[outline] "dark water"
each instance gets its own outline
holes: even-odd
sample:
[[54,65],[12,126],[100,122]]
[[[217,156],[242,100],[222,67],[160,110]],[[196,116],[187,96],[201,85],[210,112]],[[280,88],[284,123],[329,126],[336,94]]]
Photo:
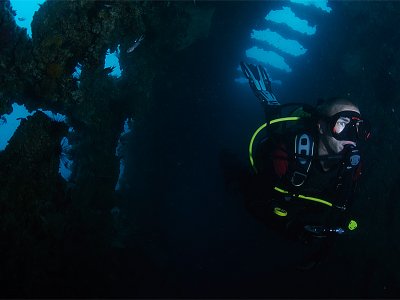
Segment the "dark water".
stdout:
[[[307,254],[310,249],[298,243],[286,240],[257,221],[245,210],[242,196],[238,190],[243,170],[248,169],[247,154],[248,141],[254,129],[263,121],[261,107],[246,85],[240,86],[232,82],[238,62],[242,57],[242,45],[248,42],[248,32],[255,19],[263,16],[268,5],[264,3],[231,2],[218,4],[211,35],[174,57],[170,66],[173,85],[162,82],[157,83],[157,105],[138,121],[134,140],[135,148],[134,179],[126,204],[126,210],[136,227],[135,235],[130,242],[134,245],[139,244],[148,260],[157,266],[158,270],[143,268],[145,280],[142,285],[131,290],[125,285],[120,292],[128,294],[138,290],[141,295],[200,297],[353,297],[364,295],[365,285],[359,277],[354,281],[356,265],[343,253],[343,245],[339,246],[339,254],[334,255],[315,270],[307,272],[298,271],[295,267]],[[288,101],[302,101],[314,103],[316,98],[335,89],[327,78],[334,75],[335,70],[328,70],[329,62],[323,62],[317,57],[310,57],[297,74],[286,76],[285,88],[277,88],[277,95]],[[322,47],[331,42],[332,36],[316,37],[313,46]],[[322,75],[319,81],[312,80],[316,73]],[[322,24],[321,31],[327,28]],[[336,33],[331,27],[331,34]]]
[[[239,61],[245,59],[244,51],[250,43],[249,33],[252,28],[262,28],[265,15],[268,9],[281,7],[281,2],[222,2],[207,3],[216,8],[211,29],[208,37],[173,55],[165,67],[168,76],[154,82],[155,102],[135,118],[132,140],[131,161],[128,167],[130,189],[122,193],[118,201],[123,225],[117,231],[124,246],[107,251],[87,241],[65,246],[48,268],[47,280],[35,286],[35,272],[22,269],[15,272],[21,284],[3,272],[1,278],[10,283],[6,295],[86,297],[159,297],[210,298],[214,297],[267,298],[327,298],[394,297],[399,295],[400,278],[398,274],[399,222],[396,217],[399,213],[397,176],[393,175],[398,163],[396,159],[386,161],[381,157],[397,157],[399,135],[397,115],[400,77],[396,71],[399,67],[397,18],[400,7],[397,2],[388,2],[380,7],[377,2],[360,3],[332,2],[333,13],[326,18],[315,12],[298,12],[318,24],[317,36],[302,40],[310,50],[306,56],[290,60],[294,72],[288,75],[271,70],[273,76],[283,81],[283,86],[274,86],[275,94],[282,103],[297,101],[314,104],[319,97],[348,96],[357,99],[362,111],[374,124],[379,136],[367,152],[366,179],[360,186],[361,199],[355,206],[362,224],[358,235],[344,237],[337,242],[333,252],[314,270],[302,271],[295,268],[315,247],[287,239],[255,219],[245,208],[242,187],[249,171],[248,142],[255,129],[264,121],[261,107],[248,86],[235,84]],[[25,262],[31,259],[17,252],[15,256]],[[362,62],[353,68],[353,57]],[[27,265],[10,262],[9,266]]]

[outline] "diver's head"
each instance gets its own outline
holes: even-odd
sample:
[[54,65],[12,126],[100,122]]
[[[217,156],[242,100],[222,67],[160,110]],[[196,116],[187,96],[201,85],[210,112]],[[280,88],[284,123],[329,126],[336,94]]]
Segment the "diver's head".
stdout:
[[346,145],[350,145],[355,146],[360,138],[365,138],[366,131],[364,127],[365,122],[361,117],[359,108],[349,100],[344,98],[332,98],[317,107],[318,117],[317,125],[319,134],[319,155],[330,154],[336,154],[341,153]]

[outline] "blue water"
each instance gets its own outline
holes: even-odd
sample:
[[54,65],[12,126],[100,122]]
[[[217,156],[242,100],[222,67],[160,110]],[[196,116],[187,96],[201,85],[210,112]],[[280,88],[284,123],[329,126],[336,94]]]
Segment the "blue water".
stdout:
[[[248,165],[247,159],[248,143],[253,131],[264,121],[262,109],[247,84],[242,85],[230,80],[241,54],[245,60],[242,46],[252,42],[249,36],[258,11],[257,5],[251,9],[243,2],[227,7],[221,4],[216,17],[224,20],[223,26],[215,28],[206,41],[197,43],[197,47],[170,58],[174,63],[173,79],[175,83],[171,88],[161,82],[157,86],[157,103],[137,126],[133,154],[136,159],[130,196],[125,208],[129,213],[132,222],[145,238],[133,241],[140,244],[157,265],[163,266],[162,278],[155,279],[160,290],[152,295],[169,295],[188,297],[298,297],[336,294],[330,281],[319,272],[306,274],[295,270],[294,265],[306,255],[307,247],[283,239],[260,224],[247,213],[238,190],[243,174]],[[307,93],[305,74],[293,72],[285,76],[282,86],[274,86],[281,101],[292,100],[285,91],[290,76],[300,81],[299,85],[292,84],[291,96],[301,91]],[[335,260],[327,263],[337,265],[328,276],[344,276],[348,280],[336,290],[338,294],[352,295],[353,284],[345,267]],[[202,64],[193,65],[192,58],[202,53]],[[235,31],[235,35],[222,34],[227,26]],[[146,291],[151,290],[152,283],[151,279],[142,288]],[[312,93],[307,98],[296,97],[296,100],[312,101]],[[236,15],[241,15],[241,29],[236,23]],[[247,10],[249,15],[247,19],[240,13]],[[129,294],[130,288],[120,286]],[[266,14],[259,12],[260,19]]]
[[[169,74],[162,80],[154,80],[154,102],[135,116],[129,163],[120,168],[127,172],[128,187],[120,190],[115,177],[119,193],[102,207],[96,200],[106,202],[100,194],[98,198],[82,200],[96,202],[90,216],[103,223],[115,218],[124,224],[109,233],[116,241],[105,246],[96,240],[97,235],[107,230],[95,226],[66,228],[67,235],[59,239],[57,251],[38,237],[38,247],[14,256],[22,261],[21,266],[35,266],[40,271],[19,269],[20,280],[6,290],[14,295],[21,286],[28,292],[22,296],[101,297],[169,297],[198,298],[238,297],[243,298],[260,297],[265,298],[364,297],[394,295],[398,287],[395,267],[382,263],[380,254],[389,249],[396,253],[397,243],[390,234],[395,226],[386,226],[384,234],[379,224],[365,224],[362,238],[345,238],[332,256],[313,272],[301,272],[294,267],[309,253],[309,247],[286,239],[253,218],[245,209],[242,190],[249,169],[248,156],[248,142],[255,129],[264,122],[264,112],[237,68],[240,60],[264,64],[272,80],[274,93],[281,103],[300,101],[312,104],[321,96],[351,95],[357,83],[348,81],[341,64],[352,35],[337,24],[358,25],[352,20],[346,20],[344,8],[338,2],[306,1],[309,6],[297,1],[222,2],[214,3],[216,10],[210,34],[190,47],[171,56],[165,66]],[[296,30],[273,19],[271,11],[279,11],[288,6],[298,18],[307,21],[306,31]],[[116,81],[125,79],[118,60],[118,51],[107,56],[104,67],[114,67],[111,75]],[[45,249],[54,260],[38,267],[28,254]],[[0,126],[4,148],[12,130],[1,131],[3,126],[18,126],[16,118],[25,116],[29,113],[24,111],[23,115],[6,116],[8,122]],[[391,190],[393,202],[387,205],[392,217],[379,219],[377,223],[396,224],[396,190]],[[278,37],[278,44],[251,37],[255,31],[269,30],[270,36]],[[363,211],[374,210],[385,198],[365,199]],[[79,211],[73,211],[69,218],[85,218]],[[52,218],[63,212],[62,202],[60,211],[52,211]],[[79,78],[80,68],[78,63],[74,77]],[[256,46],[258,55],[248,56]],[[368,235],[374,236],[374,241],[366,239]],[[151,43],[151,36],[146,36],[146,42]],[[193,5],[201,5],[200,1],[193,1]],[[381,88],[382,94],[389,89]]]
[[16,11],[16,15],[15,20],[18,26],[19,26],[26,29],[27,31],[28,36],[32,37],[32,35],[31,24],[34,13],[39,9],[40,5],[40,4],[44,4],[45,0],[11,0],[12,9]]

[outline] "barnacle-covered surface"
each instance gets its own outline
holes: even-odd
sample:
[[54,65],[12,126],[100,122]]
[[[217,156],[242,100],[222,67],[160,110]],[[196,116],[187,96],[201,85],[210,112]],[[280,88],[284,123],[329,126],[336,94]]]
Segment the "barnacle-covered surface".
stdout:
[[[43,274],[35,274],[35,272],[43,272],[39,267],[45,260],[51,248],[62,241],[66,228],[66,214],[65,210],[68,206],[67,199],[65,195],[65,187],[58,173],[59,155],[61,151],[60,144],[61,137],[67,130],[65,124],[50,120],[44,113],[38,112],[26,119],[21,120],[21,124],[9,142],[9,146],[0,156],[0,209],[1,213],[0,224],[1,231],[0,252],[1,258],[0,262],[2,287],[4,282],[12,281],[10,287],[19,288],[26,293],[30,282],[22,281],[17,283],[13,280],[26,276],[32,280],[36,276],[39,281]],[[28,274],[23,274],[26,270],[30,270]]]
[[[192,37],[182,45],[182,37],[187,35],[186,30],[193,14],[185,11],[188,3],[178,2],[144,1],[46,1],[35,14],[32,23],[32,40],[27,37],[26,30],[16,27],[9,0],[1,0],[0,8],[0,114],[9,113],[13,102],[23,104],[30,110],[49,109],[67,116],[68,126],[73,126],[74,131],[68,134],[71,149],[69,155],[74,161],[70,182],[65,182],[57,172],[61,148],[60,141],[67,133],[67,125],[50,119],[42,113],[38,112],[24,120],[4,151],[0,153],[0,209],[1,213],[0,260],[2,295],[33,296],[54,295],[55,290],[62,296],[93,295],[90,291],[105,295],[119,279],[118,271],[131,263],[119,261],[126,254],[120,241],[116,250],[112,247],[116,230],[121,231],[121,218],[109,212],[118,199],[114,189],[118,176],[119,161],[114,152],[125,118],[138,115],[152,105],[152,87],[156,79],[162,80],[166,76],[163,65],[173,53],[189,45],[205,33]],[[110,70],[103,69],[107,49],[116,50],[120,44],[120,59],[123,75],[119,79],[109,76]],[[144,41],[132,54],[126,51],[140,34],[146,36]],[[154,268],[137,252],[135,265],[148,269]],[[83,67],[79,83],[72,75],[78,63]],[[132,277],[144,277],[138,274]]]
[[32,61],[32,44],[27,35],[25,30],[16,26],[12,9],[9,1],[0,1],[0,43],[2,46],[0,52],[0,82],[1,86],[0,97],[0,114],[9,113],[13,102],[17,99],[21,104],[26,98],[26,93],[29,88],[29,82],[32,82],[35,70]]

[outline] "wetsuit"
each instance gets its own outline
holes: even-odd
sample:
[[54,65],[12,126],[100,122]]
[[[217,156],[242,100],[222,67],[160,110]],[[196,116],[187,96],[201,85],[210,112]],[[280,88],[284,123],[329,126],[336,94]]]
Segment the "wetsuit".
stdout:
[[[316,235],[304,229],[306,225],[321,226],[328,228],[346,228],[349,221],[349,210],[356,182],[356,176],[344,176],[343,181],[338,181],[344,167],[341,159],[334,161],[328,171],[324,171],[316,154],[312,162],[305,181],[300,187],[293,187],[290,182],[289,177],[297,169],[293,152],[295,135],[303,130],[303,123],[298,129],[282,131],[262,140],[257,146],[254,158],[258,172],[254,175],[247,204],[248,210],[258,219],[291,238],[308,243],[319,243],[319,250],[311,254],[309,260],[313,262],[313,266],[327,256],[333,247],[337,234],[329,233],[322,239],[315,239]],[[331,206],[318,202],[301,199],[297,197],[290,197],[276,191],[274,187],[279,187],[291,192],[315,198],[326,200]],[[287,212],[286,216],[278,215],[273,211],[276,206]],[[337,208],[346,204],[346,210]],[[359,174],[358,170],[349,175]],[[314,138],[315,144],[318,144],[318,139]],[[342,184],[344,180],[349,184]]]

